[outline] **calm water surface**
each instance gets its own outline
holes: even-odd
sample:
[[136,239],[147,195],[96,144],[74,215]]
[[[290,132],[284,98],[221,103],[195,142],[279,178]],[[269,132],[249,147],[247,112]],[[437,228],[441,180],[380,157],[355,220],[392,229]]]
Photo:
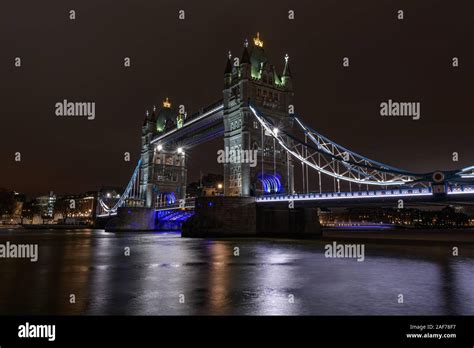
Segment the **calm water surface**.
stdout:
[[[460,246],[460,257],[449,257],[452,246],[407,246],[366,244],[365,249],[365,262],[358,262],[354,259],[332,259],[324,257],[324,245],[328,242],[257,239],[227,240],[214,240],[182,238],[176,233],[106,233],[101,230],[60,231],[0,230],[0,243],[39,243],[39,259],[35,264],[25,259],[0,259],[0,314],[185,315],[197,314],[222,315],[358,315],[403,314],[436,315],[474,314],[474,248],[473,244]],[[76,304],[69,304],[69,294],[76,294]],[[403,305],[396,302],[399,294],[405,296]],[[131,255],[127,257],[123,254],[126,247],[130,247]],[[239,248],[240,256],[233,256],[235,246]]]

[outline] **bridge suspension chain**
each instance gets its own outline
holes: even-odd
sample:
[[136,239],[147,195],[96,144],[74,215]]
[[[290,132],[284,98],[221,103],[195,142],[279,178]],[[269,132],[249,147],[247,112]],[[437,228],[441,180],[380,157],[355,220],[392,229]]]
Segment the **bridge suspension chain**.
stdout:
[[335,191],[340,189],[340,180],[361,184],[383,186],[396,186],[414,184],[425,174],[417,174],[398,169],[369,159],[353,152],[333,142],[307,127],[302,121],[295,117],[298,124],[312,142],[307,144],[294,136],[283,131],[274,132],[272,122],[258,112],[256,108],[250,105],[250,109],[255,117],[261,125],[279,144],[283,148],[290,154],[301,162],[304,170],[304,166],[310,167],[319,172],[334,178]]
[[135,168],[131,178],[124,191],[116,203],[111,207],[108,206],[100,196],[98,199],[99,204],[103,212],[107,215],[116,214],[118,207],[124,206],[127,200],[131,198],[140,198],[139,186],[140,174],[141,158]]

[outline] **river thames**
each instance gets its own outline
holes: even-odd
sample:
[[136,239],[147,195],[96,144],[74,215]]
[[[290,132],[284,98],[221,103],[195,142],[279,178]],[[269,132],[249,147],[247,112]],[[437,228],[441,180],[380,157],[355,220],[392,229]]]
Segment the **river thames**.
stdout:
[[[324,247],[330,240],[216,239],[199,239],[181,238],[179,233],[107,233],[101,230],[53,231],[49,230],[0,229],[0,243],[38,244],[38,262],[31,262],[27,259],[0,259],[0,314],[85,315],[474,315],[474,244],[459,244],[459,256],[453,257],[451,244],[429,245],[366,244],[364,262],[359,262],[353,258],[326,258]],[[72,293],[76,303],[70,303]]]

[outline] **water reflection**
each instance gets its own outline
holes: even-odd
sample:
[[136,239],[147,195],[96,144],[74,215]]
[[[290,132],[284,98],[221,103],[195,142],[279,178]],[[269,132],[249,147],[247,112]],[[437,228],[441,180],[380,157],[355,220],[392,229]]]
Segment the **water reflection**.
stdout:
[[207,299],[209,309],[208,314],[228,314],[230,302],[229,296],[230,280],[230,269],[232,266],[230,263],[232,251],[229,245],[220,241],[210,243],[207,249],[210,259],[210,264],[208,280],[209,292]]
[[[474,246],[462,246],[462,256],[452,257],[449,247],[424,246],[366,245],[366,257],[364,263],[351,259],[329,259],[324,257],[324,241],[228,240],[182,239],[177,233],[141,233],[117,234],[100,231],[0,231],[0,243],[39,243],[39,257],[38,263],[15,259],[0,259],[0,314],[94,314],[181,315],[194,314],[227,315],[243,314],[264,315],[413,314],[428,315],[444,314],[449,315],[474,314]],[[69,303],[69,294],[76,294],[76,304]],[[404,294],[404,304],[397,303],[398,294]],[[239,256],[234,255],[234,247],[239,247]],[[130,257],[124,253],[126,247],[130,248]],[[184,295],[184,303],[180,302],[180,295]]]
[[[13,243],[19,243],[38,244],[39,257],[37,262],[33,263],[28,260],[20,259],[0,259],[0,275],[1,279],[0,296],[0,313],[23,314],[38,313],[79,314],[87,311],[87,303],[83,300],[88,298],[89,294],[87,286],[90,282],[89,266],[91,262],[91,253],[92,231],[81,231],[74,234],[75,238],[69,239],[68,234],[58,235],[51,232],[35,233],[17,233],[6,236],[0,233],[0,243],[4,244],[7,240]],[[71,303],[71,293],[75,298],[75,302]]]

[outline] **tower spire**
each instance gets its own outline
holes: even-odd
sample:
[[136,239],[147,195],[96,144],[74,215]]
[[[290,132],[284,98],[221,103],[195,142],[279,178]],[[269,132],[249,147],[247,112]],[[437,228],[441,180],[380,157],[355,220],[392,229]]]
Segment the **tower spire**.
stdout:
[[244,44],[244,50],[242,56],[241,63],[250,63],[250,56],[248,50],[248,41],[249,40],[245,39]]
[[285,56],[285,64],[281,80],[283,85],[286,88],[291,90],[292,88],[292,74],[290,69],[289,60],[289,56],[287,53]]
[[226,75],[228,74],[232,74],[232,63],[231,59],[232,55],[231,54],[231,50],[230,52],[229,50],[227,58],[228,57],[224,74]]
[[226,67],[224,73],[224,82],[225,86],[226,86],[230,85],[232,81],[232,77],[233,71],[231,51],[229,51],[227,57]]
[[145,116],[143,124],[143,127],[146,127],[149,119],[149,111],[147,110],[146,109]]
[[287,53],[285,56],[285,64],[282,77],[283,76],[286,77],[292,77],[289,63],[289,56]]

